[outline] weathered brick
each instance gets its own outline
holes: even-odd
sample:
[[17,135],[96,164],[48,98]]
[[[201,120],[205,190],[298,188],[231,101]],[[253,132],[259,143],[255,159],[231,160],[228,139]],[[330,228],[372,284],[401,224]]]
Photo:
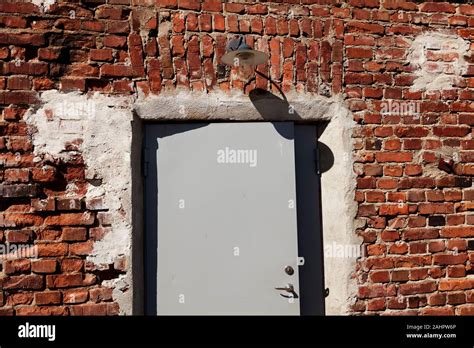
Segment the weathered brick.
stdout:
[[35,290],[42,289],[43,285],[43,277],[36,275],[19,275],[15,276],[0,278],[0,284],[2,288],[6,290],[9,289],[28,289]]
[[82,213],[66,213],[54,216],[48,216],[44,221],[46,225],[62,226],[73,225],[92,225],[94,222],[94,214],[87,212]]
[[4,261],[3,266],[3,270],[5,274],[9,275],[17,273],[25,273],[30,271],[31,267],[30,260],[26,259],[18,259],[16,260],[10,260]]
[[35,293],[35,304],[38,305],[49,305],[60,304],[61,302],[61,293],[58,291],[46,291],[48,292]]
[[33,261],[31,266],[31,270],[36,273],[55,273],[57,268],[57,261],[53,259],[41,259],[43,260]]
[[83,303],[87,301],[89,292],[86,288],[80,288],[76,289],[68,289],[63,291],[63,300],[65,304],[74,304]]
[[49,315],[58,316],[65,316],[69,314],[67,307],[59,306],[30,306],[26,307],[20,307],[16,308],[16,315],[21,316],[51,316]]

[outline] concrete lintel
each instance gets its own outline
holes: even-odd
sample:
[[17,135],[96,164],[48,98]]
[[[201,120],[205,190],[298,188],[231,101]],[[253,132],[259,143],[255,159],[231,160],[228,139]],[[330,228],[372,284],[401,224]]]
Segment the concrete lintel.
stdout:
[[333,109],[342,102],[337,98],[326,98],[312,94],[296,93],[288,94],[285,99],[278,95],[263,91],[254,90],[248,95],[237,93],[230,95],[223,92],[203,93],[182,92],[176,93],[164,93],[159,95],[139,98],[135,104],[135,111],[139,118],[146,120],[159,120],[164,121],[168,120],[181,121],[199,120],[208,121],[289,121],[329,121],[334,115]]

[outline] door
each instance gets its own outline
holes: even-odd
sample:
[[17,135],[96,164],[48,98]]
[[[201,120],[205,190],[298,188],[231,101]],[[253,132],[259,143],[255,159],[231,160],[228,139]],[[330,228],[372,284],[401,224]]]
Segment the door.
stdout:
[[155,152],[157,167],[157,314],[299,314],[297,250],[295,171],[294,152],[294,129],[292,123],[215,123],[211,124],[178,125],[159,125],[148,130],[155,135],[148,137],[158,143]]
[[[316,136],[315,126],[310,132],[296,131],[292,122],[262,123],[163,124],[147,125],[145,134],[146,192],[146,287],[147,313],[162,315],[299,315],[301,306],[300,289],[314,298],[322,299],[318,281],[320,274],[306,274],[300,287],[299,271],[298,240],[312,247],[314,238],[307,238],[303,235],[312,231],[310,225],[317,213],[316,209],[308,215],[299,210],[297,223],[297,191],[313,193],[310,183],[297,182],[296,160],[313,155],[314,150],[307,141],[295,141],[295,133],[315,142]],[[299,177],[307,177],[310,170],[315,176],[314,161],[299,172]],[[308,252],[308,260],[319,268],[321,263],[300,245],[300,253]],[[306,155],[295,158],[295,145]],[[304,232],[298,237],[297,228]],[[309,250],[318,256],[318,250]]]

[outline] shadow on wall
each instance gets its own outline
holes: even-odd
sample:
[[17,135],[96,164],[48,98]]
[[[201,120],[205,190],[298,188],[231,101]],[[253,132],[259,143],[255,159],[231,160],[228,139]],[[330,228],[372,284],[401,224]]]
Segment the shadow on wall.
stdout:
[[[249,97],[252,103],[258,112],[265,121],[290,121],[301,122],[303,119],[288,101],[283,92],[281,92],[283,99],[266,90],[258,88],[256,88],[249,92]],[[323,173],[329,170],[334,164],[334,155],[329,147],[318,140],[318,147],[320,163],[320,172]],[[318,124],[318,138],[320,137],[327,125],[327,123]],[[275,126],[276,131],[278,131],[280,135],[288,139],[292,137],[287,134],[284,134],[279,128]]]

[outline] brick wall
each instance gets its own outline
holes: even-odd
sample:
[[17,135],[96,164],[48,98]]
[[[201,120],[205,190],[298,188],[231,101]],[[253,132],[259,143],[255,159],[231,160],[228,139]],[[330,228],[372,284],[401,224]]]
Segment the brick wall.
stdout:
[[32,143],[31,130],[25,119],[28,109],[42,106],[41,94],[46,90],[138,96],[183,90],[236,92],[245,87],[246,94],[255,87],[271,89],[268,80],[260,76],[247,85],[232,74],[218,74],[218,67],[228,39],[237,34],[245,34],[249,45],[270,55],[269,64],[257,67],[259,71],[270,76],[285,91],[307,92],[327,96],[342,96],[357,125],[354,130],[354,169],[358,175],[355,199],[359,205],[356,234],[362,236],[365,253],[354,272],[360,287],[350,309],[355,313],[402,314],[474,314],[474,191],[471,178],[474,173],[474,103],[474,67],[471,56],[474,36],[474,6],[452,2],[416,2],[389,0],[331,0],[235,1],[227,3],[217,0],[79,0],[55,2],[52,6],[40,8],[29,2],[0,2],[0,112],[0,241],[37,246],[39,259],[4,260],[0,281],[0,315],[51,314],[57,315],[118,314],[120,309],[107,282],[130,271],[124,259],[100,266],[86,260],[96,242],[110,231],[110,216],[101,201],[87,199],[86,192],[91,183],[84,174],[87,167],[80,150],[81,139],[65,144],[63,157],[36,155]]

